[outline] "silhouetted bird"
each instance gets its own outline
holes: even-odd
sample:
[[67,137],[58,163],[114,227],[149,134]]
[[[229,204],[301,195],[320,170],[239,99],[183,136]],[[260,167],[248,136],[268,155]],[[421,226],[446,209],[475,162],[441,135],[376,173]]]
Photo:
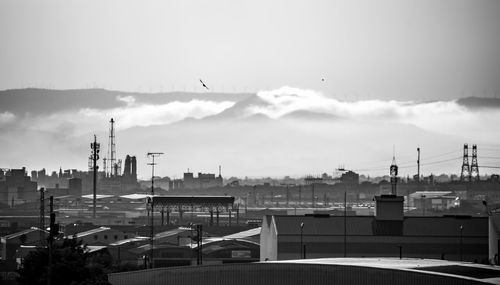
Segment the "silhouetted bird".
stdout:
[[208,90],[209,90],[209,89],[201,79],[199,81],[201,82],[202,86]]

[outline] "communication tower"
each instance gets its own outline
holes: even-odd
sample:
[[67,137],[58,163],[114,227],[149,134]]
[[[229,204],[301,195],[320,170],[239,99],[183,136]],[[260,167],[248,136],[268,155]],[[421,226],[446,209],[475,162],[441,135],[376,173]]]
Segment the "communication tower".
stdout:
[[[108,144],[108,153],[106,161],[104,166],[106,167],[105,171],[109,177],[115,177],[120,175],[121,173],[121,159],[116,159],[116,144],[115,137],[114,122],[115,122],[113,118],[111,118],[110,123],[109,139]],[[109,164],[109,171],[107,168]]]
[[396,189],[398,177],[397,178],[398,172],[398,166],[396,165],[395,156],[394,154],[392,163],[390,167],[390,177],[392,188],[391,194],[393,195],[397,195],[397,189]]

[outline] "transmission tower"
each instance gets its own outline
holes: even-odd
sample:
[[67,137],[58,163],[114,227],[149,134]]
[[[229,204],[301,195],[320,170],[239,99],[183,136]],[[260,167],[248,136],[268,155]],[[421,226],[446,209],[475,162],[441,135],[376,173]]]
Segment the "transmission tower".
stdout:
[[470,169],[468,157],[468,144],[464,144],[463,157],[463,161],[461,173],[461,181],[470,181]]
[[472,181],[478,181],[480,180],[479,173],[479,169],[477,159],[477,145],[475,144],[473,144],[472,149],[472,158],[470,172],[470,176],[469,180]]

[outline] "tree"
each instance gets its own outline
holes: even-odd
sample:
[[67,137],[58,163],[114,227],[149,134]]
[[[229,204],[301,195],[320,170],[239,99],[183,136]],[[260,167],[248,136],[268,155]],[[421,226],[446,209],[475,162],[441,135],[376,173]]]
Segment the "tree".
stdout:
[[[104,254],[89,254],[88,249],[80,242],[75,239],[66,239],[54,243],[52,251],[52,285],[66,284],[79,285],[88,284],[109,285],[106,274],[109,270],[111,259]],[[48,249],[42,247],[30,253],[24,260],[22,268],[18,270],[19,275],[18,284],[38,284],[43,285],[47,284],[48,270]]]

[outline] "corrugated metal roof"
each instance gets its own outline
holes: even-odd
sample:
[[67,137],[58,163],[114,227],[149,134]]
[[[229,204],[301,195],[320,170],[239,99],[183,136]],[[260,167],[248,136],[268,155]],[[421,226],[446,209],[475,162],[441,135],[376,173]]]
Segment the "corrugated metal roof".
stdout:
[[86,246],[88,250],[88,251],[86,252],[91,253],[107,248],[107,246],[99,246],[93,245],[90,245]]
[[110,244],[110,246],[121,246],[130,243],[142,241],[145,241],[149,240],[149,237],[145,237],[139,236],[137,237],[120,240],[116,242]]
[[91,235],[105,231],[112,229],[108,227],[100,227],[98,228],[82,232],[76,234],[76,237],[79,238],[86,236]]
[[261,227],[256,227],[258,228],[253,228],[249,230],[236,233],[229,235],[223,236],[222,239],[241,239],[250,237],[258,235],[260,235],[261,229]]
[[[4,236],[3,238],[7,240],[8,239],[17,238],[23,235],[25,235],[33,232],[37,232],[42,231],[39,228],[33,227],[31,228],[18,232]],[[46,233],[47,233],[47,231],[43,231]]]
[[154,239],[158,239],[167,237],[174,236],[181,233],[189,231],[191,231],[191,229],[185,228],[178,228],[162,232],[155,234]]

